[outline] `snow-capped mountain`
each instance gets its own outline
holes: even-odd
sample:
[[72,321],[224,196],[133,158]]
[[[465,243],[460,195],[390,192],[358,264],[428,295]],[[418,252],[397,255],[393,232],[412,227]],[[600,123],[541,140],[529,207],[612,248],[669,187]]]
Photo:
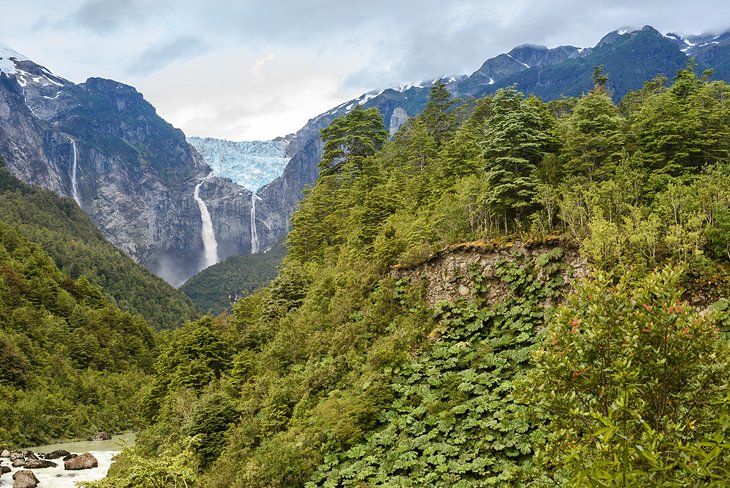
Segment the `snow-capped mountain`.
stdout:
[[200,154],[216,176],[228,179],[244,187],[250,191],[255,192],[282,174],[284,169],[291,158],[287,151],[291,139],[281,137],[266,141],[233,141],[211,138],[190,137],[186,139]]

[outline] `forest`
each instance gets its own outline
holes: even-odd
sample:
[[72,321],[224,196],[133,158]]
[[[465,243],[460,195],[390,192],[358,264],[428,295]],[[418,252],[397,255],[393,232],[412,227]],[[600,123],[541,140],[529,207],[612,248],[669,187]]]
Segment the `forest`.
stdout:
[[[187,486],[221,487],[468,486],[727,486],[730,481],[730,318],[727,298],[730,258],[730,87],[690,64],[671,80],[659,76],[614,104],[608,77],[599,65],[593,73],[593,89],[580,97],[547,102],[508,87],[482,99],[455,100],[441,83],[434,84],[425,110],[389,139],[378,110],[357,108],[320,132],[325,146],[319,176],[294,216],[279,274],[269,285],[237,301],[231,314],[203,317],[158,336],[153,365],[145,329],[138,323],[137,363],[123,364],[112,354],[70,359],[76,368],[94,365],[107,376],[150,367],[151,374],[134,396],[143,428],[134,447],[121,454],[106,480],[85,484],[90,487]],[[73,318],[106,311],[102,297],[91,303],[77,289],[88,282],[83,279],[57,283],[49,296],[28,296],[18,309],[47,316],[55,324],[96,323]],[[448,259],[464,262],[457,292],[449,299],[433,295],[433,284],[443,280]],[[28,281],[34,278],[12,261],[22,248],[6,229],[7,276]],[[2,380],[2,388],[23,392],[29,377],[20,372]],[[23,350],[23,336],[3,331],[7,351]],[[131,316],[117,311],[121,323],[136,324]]]

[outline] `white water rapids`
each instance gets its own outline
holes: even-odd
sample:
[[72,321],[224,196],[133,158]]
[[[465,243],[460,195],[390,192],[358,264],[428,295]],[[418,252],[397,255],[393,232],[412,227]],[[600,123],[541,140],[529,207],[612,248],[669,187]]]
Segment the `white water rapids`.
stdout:
[[218,263],[217,243],[212,223],[211,216],[205,203],[199,195],[201,185],[206,181],[207,177],[195,186],[194,193],[194,198],[199,207],[201,216],[201,233],[204,249],[204,262],[203,269]]
[[250,226],[251,240],[251,254],[259,253],[260,249],[260,245],[256,225],[256,200],[263,200],[254,193],[252,193],[251,202],[250,220],[251,220]]
[[[78,482],[98,480],[105,477],[115,455],[125,446],[130,446],[134,444],[134,434],[125,434],[120,436],[115,436],[109,441],[74,442],[26,448],[35,453],[48,453],[58,449],[64,449],[74,453],[90,452],[99,462],[99,467],[90,469],[75,471],[64,470],[63,459],[56,459],[57,467],[37,469],[32,470],[40,482],[38,488],[75,488]],[[11,468],[11,473],[5,474],[0,477],[0,487],[9,488],[13,486],[12,474],[23,468]],[[0,464],[10,467],[9,459],[0,459]]]
[[70,136],[66,135],[72,146],[72,150],[73,158],[71,175],[72,195],[78,206],[81,207],[81,200],[79,191],[78,186],[77,174],[78,166],[77,164],[78,154],[76,143]]

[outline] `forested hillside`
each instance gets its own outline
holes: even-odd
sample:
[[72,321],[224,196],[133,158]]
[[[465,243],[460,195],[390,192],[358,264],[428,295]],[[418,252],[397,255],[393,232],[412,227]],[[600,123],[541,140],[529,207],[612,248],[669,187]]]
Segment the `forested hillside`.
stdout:
[[283,265],[270,286],[237,302],[231,315],[199,319],[172,333],[155,363],[155,377],[141,404],[148,427],[112,469],[110,478],[93,486],[313,487],[362,486],[726,486],[730,481],[730,351],[727,344],[730,241],[730,86],[688,66],[671,81],[659,77],[614,105],[601,67],[594,69],[592,91],[581,97],[545,103],[508,87],[480,100],[454,100],[440,83],[433,86],[426,109],[389,140],[376,109],[355,109],[323,130],[324,150],[320,176],[294,216]]
[[82,277],[101,288],[106,296],[114,301],[121,309],[142,315],[154,329],[172,328],[197,317],[198,313],[195,307],[187,297],[134,262],[105,240],[97,228],[71,199],[60,197],[51,192],[24,184],[9,173],[0,159],[0,220],[11,226],[32,242],[41,245],[52,258],[57,266],[74,279]]
[[53,260],[43,249],[27,240],[22,233],[0,221],[0,444],[11,446],[34,445],[54,439],[86,437],[100,430],[117,431],[134,427],[137,421],[135,397],[148,377],[153,361],[154,334],[141,316],[120,310],[106,297],[104,291],[84,277],[74,279],[58,269]]
[[262,253],[240,256],[232,256],[222,262],[205,269],[184,283],[180,288],[200,309],[211,313],[218,314],[231,309],[233,303],[240,298],[250,294],[259,288],[267,284],[276,277],[277,269],[285,254],[285,249],[283,243],[279,243],[269,250]]

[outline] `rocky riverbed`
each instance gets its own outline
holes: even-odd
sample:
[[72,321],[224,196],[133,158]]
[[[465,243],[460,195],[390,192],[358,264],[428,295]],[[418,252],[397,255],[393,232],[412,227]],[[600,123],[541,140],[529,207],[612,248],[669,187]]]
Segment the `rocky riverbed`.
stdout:
[[134,444],[134,434],[128,434],[101,441],[74,442],[41,446],[18,450],[10,450],[0,447],[0,488],[70,488],[75,487],[78,482],[98,480],[105,476],[115,456],[124,446]]

